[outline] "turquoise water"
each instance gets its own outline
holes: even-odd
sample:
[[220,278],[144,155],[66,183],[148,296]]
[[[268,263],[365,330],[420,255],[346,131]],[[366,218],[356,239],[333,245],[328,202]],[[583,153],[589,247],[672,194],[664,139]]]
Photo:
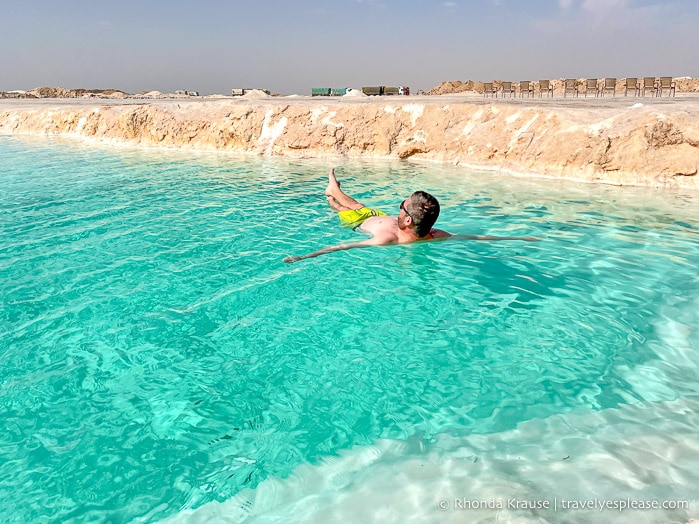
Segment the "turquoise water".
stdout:
[[[422,188],[439,196],[443,210],[438,226],[455,233],[541,236],[542,242],[439,242],[341,252],[287,266],[281,258],[362,237],[338,227],[323,198],[327,163],[147,151],[90,149],[79,143],[0,137],[0,409],[4,430],[0,435],[0,505],[11,522],[152,522],[213,501],[223,501],[271,477],[286,477],[297,467],[382,439],[456,437],[508,431],[527,421],[570,412],[594,412],[622,406],[697,397],[699,393],[699,319],[697,315],[699,240],[697,195],[689,192],[591,186],[501,177],[454,168],[402,163],[344,163],[336,167],[346,191],[393,214],[412,189]],[[684,335],[686,359],[662,359],[673,348],[657,327],[670,318]]]

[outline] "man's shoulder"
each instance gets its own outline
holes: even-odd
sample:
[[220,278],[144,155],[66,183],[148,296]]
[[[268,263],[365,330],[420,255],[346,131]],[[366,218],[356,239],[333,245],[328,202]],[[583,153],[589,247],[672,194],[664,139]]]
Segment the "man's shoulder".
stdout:
[[451,234],[445,231],[438,229],[432,229],[428,235],[428,238],[433,239],[442,238],[446,238],[452,236]]
[[385,229],[376,231],[372,238],[376,243],[381,244],[387,244],[396,243],[400,242],[400,237],[397,232],[391,229]]

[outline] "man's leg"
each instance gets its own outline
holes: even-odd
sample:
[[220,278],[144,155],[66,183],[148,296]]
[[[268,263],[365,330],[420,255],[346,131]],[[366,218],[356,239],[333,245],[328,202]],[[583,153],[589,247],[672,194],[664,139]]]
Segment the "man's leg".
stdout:
[[331,169],[328,176],[329,182],[325,190],[325,194],[329,205],[337,211],[356,210],[365,207],[364,205],[347,195],[341,190],[340,185],[335,176],[334,169]]

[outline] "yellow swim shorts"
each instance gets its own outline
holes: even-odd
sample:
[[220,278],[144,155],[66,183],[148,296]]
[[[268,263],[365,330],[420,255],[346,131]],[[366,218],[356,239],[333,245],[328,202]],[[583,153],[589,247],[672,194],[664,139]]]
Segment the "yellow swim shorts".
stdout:
[[338,217],[340,220],[342,226],[354,229],[356,229],[361,226],[364,221],[373,216],[386,216],[386,213],[380,210],[365,207],[355,210],[347,210],[338,212]]

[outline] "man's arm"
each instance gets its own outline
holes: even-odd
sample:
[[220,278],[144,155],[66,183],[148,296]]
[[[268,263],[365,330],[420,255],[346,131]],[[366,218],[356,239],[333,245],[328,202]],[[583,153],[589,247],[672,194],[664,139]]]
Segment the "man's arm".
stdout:
[[532,242],[541,240],[541,238],[529,236],[523,237],[504,237],[484,235],[473,235],[457,234],[455,235],[450,235],[443,237],[437,237],[440,238],[455,240],[478,240],[493,241],[514,240]]
[[382,241],[376,238],[372,238],[364,241],[348,243],[327,247],[305,255],[299,256],[284,257],[283,262],[288,263],[293,263],[304,259],[313,258],[328,253],[356,248],[368,247],[388,244],[391,242]]
[[[375,237],[364,241],[342,244],[324,248],[320,250],[304,255],[284,258],[282,262],[293,263],[303,259],[312,258],[328,253],[356,248],[368,247],[375,246],[393,244],[392,240],[388,238]],[[483,235],[467,235],[459,234],[453,235],[441,230],[432,230],[433,240],[483,240],[490,241],[509,240],[532,241],[538,241],[542,239],[535,237],[503,237]]]
[[528,236],[526,237],[505,237],[482,235],[451,234],[443,230],[433,229],[430,234],[433,240],[444,240],[448,239],[453,240],[476,240],[495,241],[508,240],[533,241],[540,241],[540,238]]

